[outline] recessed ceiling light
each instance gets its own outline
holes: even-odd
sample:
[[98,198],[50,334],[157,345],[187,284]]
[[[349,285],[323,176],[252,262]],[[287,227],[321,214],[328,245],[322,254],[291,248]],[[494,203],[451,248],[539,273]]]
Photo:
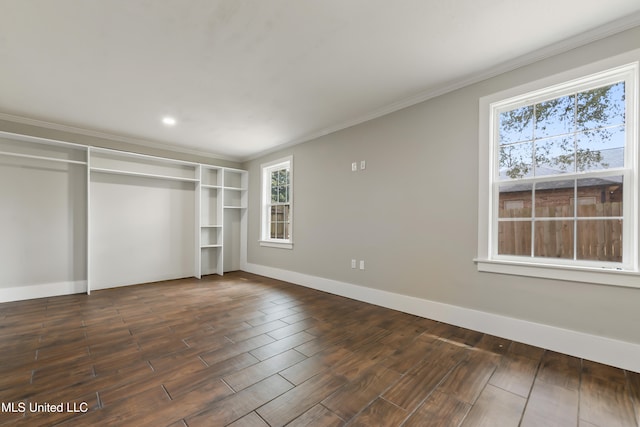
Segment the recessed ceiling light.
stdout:
[[174,126],[176,123],[176,119],[172,117],[168,116],[164,116],[162,120],[163,124],[164,124],[167,126]]

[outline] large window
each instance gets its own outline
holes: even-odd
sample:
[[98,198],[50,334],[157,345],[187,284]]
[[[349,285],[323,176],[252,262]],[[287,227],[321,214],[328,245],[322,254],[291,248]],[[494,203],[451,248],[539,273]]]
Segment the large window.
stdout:
[[[531,275],[531,268],[517,270],[516,266],[574,269],[606,271],[638,272],[637,201],[637,86],[638,66],[635,62],[534,89],[490,97],[481,101],[481,109],[487,109],[480,119],[488,121],[481,129],[481,170],[481,180],[489,181],[481,189],[481,230],[478,262],[481,270]],[[616,282],[612,278],[592,281]],[[509,268],[496,267],[501,264]]]
[[262,183],[261,242],[262,246],[272,246],[292,249],[292,221],[293,199],[292,164],[292,156],[261,166]]

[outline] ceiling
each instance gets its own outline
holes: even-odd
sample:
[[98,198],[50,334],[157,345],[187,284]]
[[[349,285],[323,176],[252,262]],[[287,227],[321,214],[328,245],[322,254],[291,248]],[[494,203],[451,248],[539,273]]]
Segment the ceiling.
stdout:
[[[93,132],[131,142],[243,161],[283,145],[297,143],[382,115],[491,74],[516,60],[568,39],[585,42],[640,23],[640,0],[548,0],[526,1],[498,0],[17,0],[0,0],[0,118],[83,132]],[[173,116],[178,123],[170,127],[162,124],[163,116]],[[579,35],[607,24],[588,39]]]

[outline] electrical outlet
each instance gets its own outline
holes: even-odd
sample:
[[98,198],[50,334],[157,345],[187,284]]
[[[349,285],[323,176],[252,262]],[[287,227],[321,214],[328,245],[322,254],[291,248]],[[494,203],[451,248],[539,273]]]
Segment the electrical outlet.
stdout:
[[357,162],[352,162],[351,168],[352,172],[358,171],[357,170]]
[[360,270],[364,270],[365,268],[365,262],[366,261],[362,260],[361,259],[360,264],[359,266]]
[[363,170],[366,168],[366,161],[364,160],[363,159],[360,163],[360,169]]
[[356,259],[352,259],[351,262],[351,268],[353,269],[357,268],[356,265]]

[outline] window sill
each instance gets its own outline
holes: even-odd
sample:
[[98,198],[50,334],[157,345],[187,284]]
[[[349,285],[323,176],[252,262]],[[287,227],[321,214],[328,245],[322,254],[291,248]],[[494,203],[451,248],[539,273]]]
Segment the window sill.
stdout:
[[270,240],[260,240],[259,242],[260,246],[277,248],[284,249],[293,249],[293,243],[291,242],[282,242]]
[[478,259],[473,259],[477,266],[478,271],[486,272],[531,277],[588,283],[623,287],[640,288],[640,275],[638,272],[626,270],[617,270],[606,268],[577,267],[573,266],[563,266],[544,264],[537,264],[513,261]]

